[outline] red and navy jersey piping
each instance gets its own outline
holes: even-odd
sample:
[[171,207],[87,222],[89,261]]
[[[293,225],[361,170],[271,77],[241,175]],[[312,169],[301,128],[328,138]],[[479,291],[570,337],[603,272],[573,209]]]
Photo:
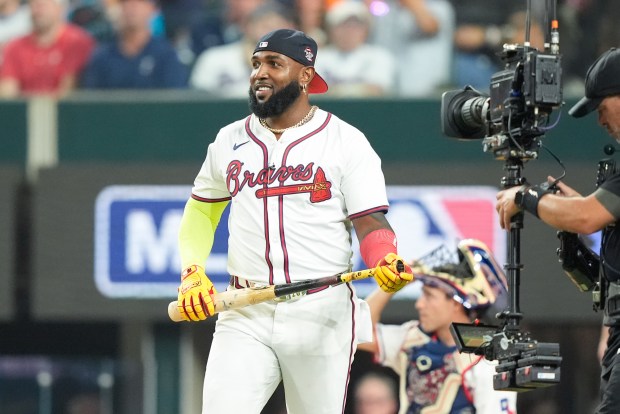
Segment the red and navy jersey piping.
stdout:
[[381,206],[366,210],[354,214],[350,214],[348,218],[352,220],[358,218],[374,213],[378,212],[387,213],[388,209],[388,206]]
[[222,202],[231,200],[231,197],[218,198],[212,199],[214,198],[206,198],[198,196],[192,193],[191,198],[201,202],[214,203]]

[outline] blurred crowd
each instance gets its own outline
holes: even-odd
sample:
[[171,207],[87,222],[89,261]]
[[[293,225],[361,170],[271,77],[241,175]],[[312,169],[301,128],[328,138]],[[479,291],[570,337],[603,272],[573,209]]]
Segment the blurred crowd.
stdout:
[[487,0],[0,0],[0,97],[12,98],[44,93],[62,97],[78,89],[194,89],[221,98],[243,98],[247,96],[251,52],[261,35],[277,28],[295,28],[310,34],[320,44],[316,68],[330,86],[329,97],[433,97],[448,89],[470,85],[483,92],[488,92],[491,75],[504,67],[498,55],[505,43],[528,43],[541,51],[549,41],[548,28],[554,16],[560,23],[560,48],[565,96],[581,95],[587,64],[603,51],[620,43],[620,27],[613,21],[620,11],[620,2],[612,0],[565,0],[534,2],[528,19],[525,12],[526,0]]

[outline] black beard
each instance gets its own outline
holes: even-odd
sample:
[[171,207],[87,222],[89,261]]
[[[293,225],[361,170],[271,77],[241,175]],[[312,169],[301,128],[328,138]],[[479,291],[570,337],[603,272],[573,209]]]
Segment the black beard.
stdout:
[[259,103],[251,86],[249,90],[249,105],[252,112],[258,117],[263,119],[280,115],[283,113],[297,100],[301,93],[300,87],[298,81],[292,81],[283,89],[275,93],[264,103]]

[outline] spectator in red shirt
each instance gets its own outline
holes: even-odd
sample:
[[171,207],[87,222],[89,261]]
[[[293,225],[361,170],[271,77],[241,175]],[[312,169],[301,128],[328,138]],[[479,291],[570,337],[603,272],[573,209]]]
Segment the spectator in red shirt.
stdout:
[[75,88],[80,74],[88,60],[95,44],[93,38],[86,32],[77,26],[67,23],[65,18],[66,14],[67,0],[30,0],[32,23],[32,33],[16,39],[6,45],[3,52],[3,59],[0,69],[0,96],[7,98],[37,94],[48,94],[58,97],[65,96]]

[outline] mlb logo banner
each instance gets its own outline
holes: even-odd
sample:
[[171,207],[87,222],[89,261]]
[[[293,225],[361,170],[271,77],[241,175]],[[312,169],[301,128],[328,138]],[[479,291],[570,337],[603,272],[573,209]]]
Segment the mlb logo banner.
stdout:
[[[388,186],[387,191],[390,207],[386,216],[398,238],[398,250],[401,257],[408,261],[421,258],[443,244],[455,253],[458,241],[467,238],[482,240],[493,253],[499,264],[504,264],[506,257],[506,232],[501,229],[495,209],[496,196],[498,189],[487,186]],[[355,281],[358,294],[364,297],[377,287],[373,280]],[[398,292],[397,297],[417,297],[420,287],[416,283]],[[359,244],[354,236],[354,269],[361,269],[365,266],[359,254]]]
[[[132,297],[159,298],[176,296],[177,288],[180,282],[181,267],[178,246],[178,233],[184,207],[191,193],[191,186],[148,186],[130,185],[105,187],[97,197],[95,208],[95,267],[94,271],[96,286],[103,295],[111,298]],[[207,272],[219,289],[224,289],[229,280],[226,271],[226,253],[228,208],[222,216],[211,255],[208,260]]]
[[[178,232],[185,204],[191,193],[191,186],[156,186],[124,185],[105,187],[97,197],[95,207],[95,281],[98,289],[105,297],[120,298],[124,297],[169,298],[176,297],[181,273],[178,246]],[[387,217],[398,237],[400,255],[407,260],[418,259],[443,244],[454,250],[459,239],[476,238],[485,243],[494,253],[499,264],[504,263],[506,254],[506,234],[499,226],[495,210],[496,188],[475,186],[388,186],[389,210]],[[220,292],[226,289],[230,277],[226,270],[228,229],[228,207],[224,212],[217,230],[212,251],[205,265],[206,272]],[[377,287],[373,280],[354,282],[360,296],[365,296]],[[353,236],[354,268],[362,270],[365,266],[359,254],[359,244]],[[415,297],[419,291],[414,284],[398,293],[397,297]]]

